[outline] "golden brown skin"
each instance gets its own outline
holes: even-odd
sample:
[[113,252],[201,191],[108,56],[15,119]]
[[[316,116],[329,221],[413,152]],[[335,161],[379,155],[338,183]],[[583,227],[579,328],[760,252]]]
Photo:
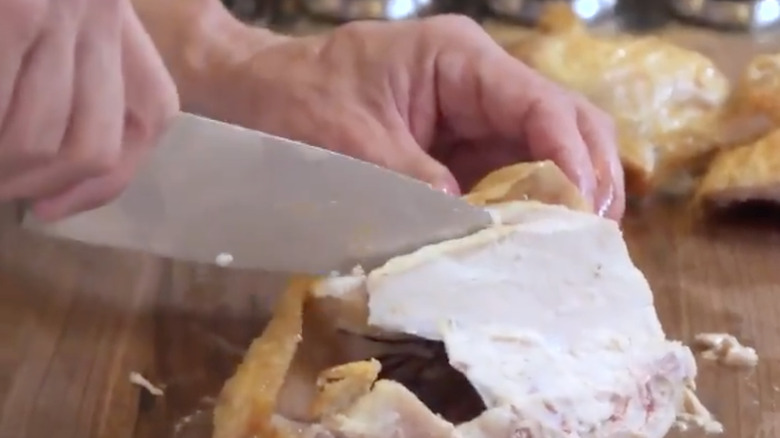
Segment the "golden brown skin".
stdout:
[[587,32],[566,5],[548,8],[537,33],[507,49],[514,55],[557,82],[579,92],[614,117],[619,135],[621,159],[625,168],[628,190],[636,194],[643,194],[656,184],[655,175],[665,174],[716,147],[721,108],[728,98],[730,89],[728,80],[709,59],[698,53],[675,45],[656,37],[639,37],[627,35],[615,37],[598,37]]
[[698,188],[697,197],[708,205],[717,206],[756,200],[761,201],[780,202],[780,128],[776,127],[780,124],[780,53],[758,55],[747,65],[733,93],[729,109],[736,114],[749,117],[764,116],[775,126],[774,130],[763,136],[734,148],[719,152],[709,167]]
[[581,195],[578,189],[552,161],[539,161],[541,162],[521,163],[504,167],[490,173],[476,184],[470,193],[464,196],[467,201],[475,205],[487,205],[516,200],[532,200],[549,204],[563,205],[571,209],[590,212],[593,208]]
[[213,438],[230,438],[277,437],[281,435],[279,430],[271,423],[276,410],[277,400],[294,357],[302,338],[304,305],[313,281],[304,277],[295,279],[281,297],[275,309],[273,318],[261,336],[253,341],[235,373],[225,384],[218,398],[214,413],[214,425]]
[[776,129],[758,141],[720,152],[714,160],[700,184],[697,195],[702,200],[709,204],[723,205],[753,200],[780,202],[780,129]]
[[750,114],[759,114],[767,116],[776,124],[780,124],[780,53],[759,55],[752,59],[744,71],[734,92],[734,102],[738,111]]
[[375,359],[364,360],[336,366],[325,370],[320,373],[317,380],[317,394],[311,406],[312,416],[317,419],[321,419],[343,411],[352,405],[359,399],[369,393],[373,384],[378,378],[382,365]]

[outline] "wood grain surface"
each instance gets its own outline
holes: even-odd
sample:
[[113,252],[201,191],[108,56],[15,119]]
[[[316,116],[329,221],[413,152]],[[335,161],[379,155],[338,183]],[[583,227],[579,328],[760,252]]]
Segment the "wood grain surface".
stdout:
[[[207,437],[211,401],[252,337],[261,331],[270,306],[285,279],[267,274],[224,271],[51,240],[22,232],[6,221],[0,228],[0,408],[0,438],[130,438]],[[661,319],[670,337],[687,341],[701,331],[731,332],[760,352],[760,365],[752,371],[739,371],[700,361],[699,395],[726,426],[725,438],[759,438],[780,436],[780,229],[779,212],[753,211],[759,219],[693,222],[683,206],[660,203],[639,208],[626,217],[624,228],[633,258],[652,282]],[[127,381],[130,371],[137,371],[165,389],[164,397],[155,397]]]

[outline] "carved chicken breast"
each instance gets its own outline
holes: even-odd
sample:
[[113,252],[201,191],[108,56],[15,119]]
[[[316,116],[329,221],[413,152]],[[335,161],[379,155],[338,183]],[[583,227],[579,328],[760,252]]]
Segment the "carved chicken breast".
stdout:
[[[355,271],[352,275],[295,281],[279,301],[273,320],[253,345],[219,397],[214,419],[214,438],[282,437],[287,438],[509,438],[513,437],[658,438],[664,436],[676,418],[688,416],[718,427],[691,392],[697,368],[688,347],[667,339],[657,318],[648,282],[631,261],[616,222],[561,206],[503,198],[484,183],[482,197],[496,211],[496,224],[467,237],[434,244],[395,258],[372,272]],[[504,172],[487,177],[498,185],[514,180]],[[332,303],[326,308],[316,306],[326,298]],[[526,197],[518,191],[507,190],[514,196]]]
[[555,81],[579,92],[613,116],[617,124],[621,157],[626,171],[628,191],[639,195],[658,184],[681,167],[690,165],[718,145],[720,138],[720,109],[729,96],[730,85],[727,79],[708,58],[697,52],[680,47],[654,36],[631,36],[601,37],[590,34],[575,18],[567,5],[551,6],[544,16],[538,32],[507,49],[512,54]]

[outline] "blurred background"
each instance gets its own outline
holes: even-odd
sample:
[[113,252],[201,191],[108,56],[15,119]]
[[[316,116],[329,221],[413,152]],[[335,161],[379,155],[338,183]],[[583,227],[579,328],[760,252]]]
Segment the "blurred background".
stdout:
[[532,26],[537,19],[542,6],[553,1],[569,3],[582,19],[593,26],[606,21],[619,22],[624,29],[649,30],[675,21],[727,32],[754,32],[778,29],[780,21],[780,0],[222,0],[241,19],[284,32],[307,26],[317,27],[361,19],[393,20],[451,12],[466,14],[479,21],[500,21],[506,25],[519,26]]

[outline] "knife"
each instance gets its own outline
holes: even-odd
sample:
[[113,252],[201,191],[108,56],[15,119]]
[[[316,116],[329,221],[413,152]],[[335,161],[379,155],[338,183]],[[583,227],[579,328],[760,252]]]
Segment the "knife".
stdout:
[[460,199],[433,189],[424,183],[372,164],[324,149],[189,114],[181,113],[174,121],[149,159],[142,165],[133,181],[119,198],[102,207],[55,222],[43,223],[27,212],[22,219],[22,226],[53,236],[99,245],[145,252],[181,260],[285,272],[320,274],[349,269],[359,264],[368,269],[379,265],[391,257],[412,251],[427,244],[464,236],[490,224],[492,219],[484,209],[472,206]]

